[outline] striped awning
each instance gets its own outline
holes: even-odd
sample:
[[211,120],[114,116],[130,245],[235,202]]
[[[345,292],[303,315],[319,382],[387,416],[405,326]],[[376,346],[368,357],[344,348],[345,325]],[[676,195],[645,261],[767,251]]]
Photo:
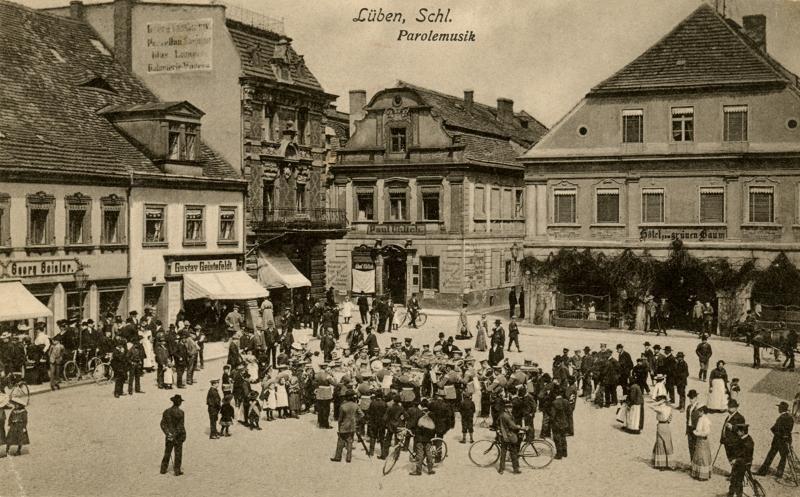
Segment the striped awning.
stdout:
[[185,300],[205,299],[216,300],[245,300],[268,297],[268,291],[260,285],[244,271],[232,271],[228,272],[198,273],[186,273],[183,278]]

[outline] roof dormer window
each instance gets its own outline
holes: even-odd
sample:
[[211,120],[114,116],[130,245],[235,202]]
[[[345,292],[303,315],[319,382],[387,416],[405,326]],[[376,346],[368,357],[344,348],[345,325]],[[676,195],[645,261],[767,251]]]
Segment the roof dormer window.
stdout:
[[192,161],[196,160],[197,138],[199,127],[198,125],[186,123],[170,122],[168,134],[168,159],[179,161]]
[[96,39],[90,39],[91,44],[93,45],[95,49],[103,55],[107,56],[111,56],[111,54],[109,50],[105,47],[102,42]]

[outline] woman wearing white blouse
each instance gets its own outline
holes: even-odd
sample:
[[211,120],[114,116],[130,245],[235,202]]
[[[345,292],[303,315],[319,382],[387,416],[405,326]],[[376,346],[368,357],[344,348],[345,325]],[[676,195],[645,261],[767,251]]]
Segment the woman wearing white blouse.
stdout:
[[711,420],[707,414],[707,410],[705,406],[697,407],[697,412],[700,416],[698,419],[696,427],[693,432],[696,438],[695,447],[692,459],[691,468],[691,476],[698,480],[709,480],[711,475],[712,465],[711,452],[708,438],[711,433]]
[[656,398],[656,405],[651,407],[656,413],[657,423],[657,430],[656,439],[653,450],[652,459],[653,467],[662,470],[672,470],[676,466],[673,455],[673,447],[671,435],[670,424],[672,417],[672,409],[666,401],[666,396],[661,395]]

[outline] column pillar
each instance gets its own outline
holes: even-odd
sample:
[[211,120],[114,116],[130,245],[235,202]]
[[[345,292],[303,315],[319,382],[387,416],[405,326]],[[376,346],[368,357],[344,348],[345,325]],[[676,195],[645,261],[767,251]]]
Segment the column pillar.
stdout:
[[640,239],[639,228],[639,224],[641,220],[641,190],[639,178],[627,179],[626,186],[626,197],[627,207],[626,211],[627,231],[627,236],[629,241],[637,241]]
[[730,240],[737,240],[741,239],[741,225],[744,219],[743,213],[742,190],[738,177],[730,176],[732,177],[725,177],[725,189],[726,207],[725,220],[727,227],[727,231],[726,238]]
[[536,190],[536,236],[546,237],[547,233],[548,216],[547,209],[547,183],[535,184]]
[[96,323],[99,322],[99,292],[96,284],[92,283],[86,290],[87,296],[86,305],[87,309],[87,313],[86,318],[89,319],[89,318],[93,319]]
[[533,239],[536,235],[536,228],[537,224],[536,219],[536,213],[537,209],[536,200],[537,199],[536,192],[536,186],[532,184],[526,184],[525,189],[525,196],[524,200],[525,204],[525,239]]
[[413,292],[413,271],[414,255],[411,250],[406,250],[406,288],[405,297],[407,301]]
[[379,252],[376,257],[375,264],[375,279],[376,277],[375,286],[375,291],[376,295],[381,295],[383,292],[383,257]]

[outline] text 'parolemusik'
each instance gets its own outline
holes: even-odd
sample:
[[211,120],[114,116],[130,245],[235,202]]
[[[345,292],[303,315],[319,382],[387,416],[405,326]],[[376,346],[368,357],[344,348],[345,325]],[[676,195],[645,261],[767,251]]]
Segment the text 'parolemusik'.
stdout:
[[[419,24],[448,24],[454,21],[452,9],[431,8],[421,8],[416,11],[413,17],[409,17],[405,13],[398,11],[386,11],[382,8],[375,9],[363,7],[359,9],[351,22],[362,23],[405,24],[408,18]],[[397,32],[396,41],[448,42],[476,42],[476,33],[470,29],[450,31],[440,31],[432,29],[419,31],[401,29]]]

